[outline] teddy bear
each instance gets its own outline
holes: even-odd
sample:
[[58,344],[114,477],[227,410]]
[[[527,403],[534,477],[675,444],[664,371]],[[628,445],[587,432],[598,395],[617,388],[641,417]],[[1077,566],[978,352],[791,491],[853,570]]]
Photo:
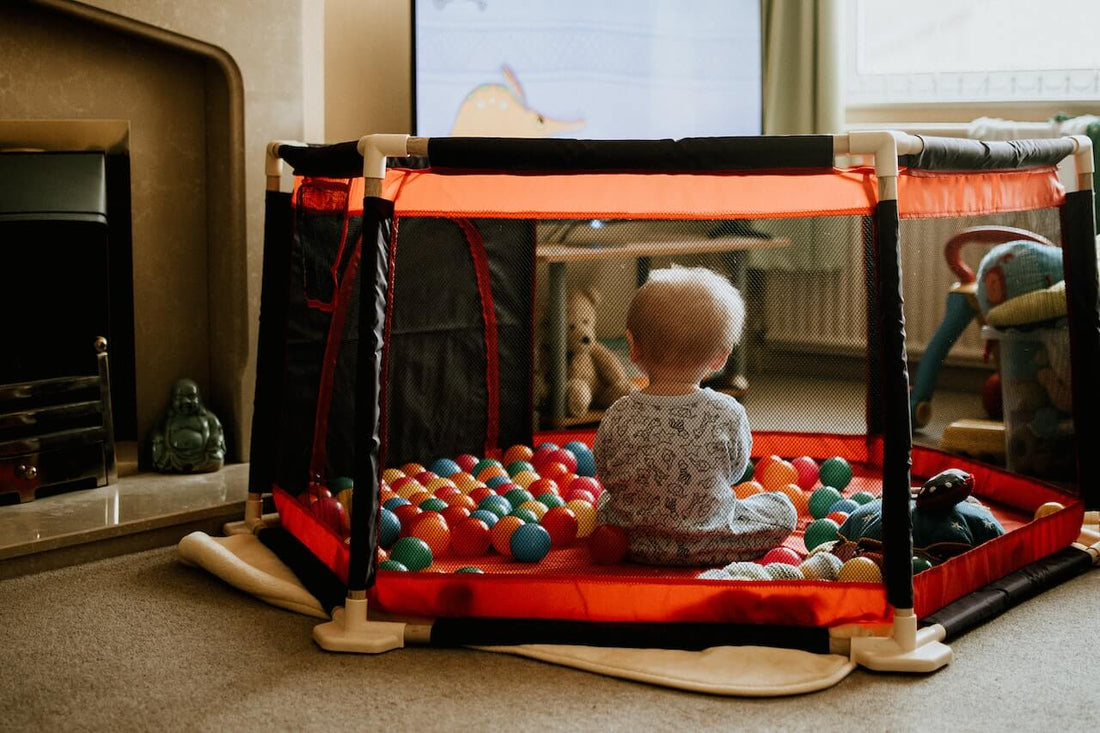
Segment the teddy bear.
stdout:
[[[565,389],[566,413],[569,417],[583,415],[591,409],[605,409],[618,399],[636,389],[619,358],[606,346],[600,343],[596,337],[597,305],[600,300],[600,293],[592,288],[570,292],[567,299],[565,316],[567,361]],[[549,391],[541,374],[549,359],[547,339],[542,339],[538,366],[539,382],[536,386],[536,395],[541,403]]]

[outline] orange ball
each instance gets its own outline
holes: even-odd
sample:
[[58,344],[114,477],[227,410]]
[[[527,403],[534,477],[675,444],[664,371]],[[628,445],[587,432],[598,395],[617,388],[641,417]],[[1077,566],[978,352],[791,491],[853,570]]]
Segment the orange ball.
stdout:
[[798,472],[791,463],[780,459],[768,463],[760,473],[754,473],[754,478],[760,482],[767,491],[779,491],[781,487],[791,483],[798,483]]
[[426,470],[421,464],[410,462],[401,467],[399,470],[407,476],[415,476],[418,474],[422,473]]
[[466,472],[461,472],[451,476],[450,479],[458,489],[468,492],[478,485],[478,481],[470,474]]
[[437,477],[428,481],[425,485],[426,490],[430,492],[434,492],[443,487],[448,487],[457,488],[456,484],[448,478]]
[[492,545],[496,551],[502,555],[509,557],[511,556],[511,537],[515,530],[524,523],[522,519],[512,516],[505,516],[495,523],[490,532]]
[[451,542],[451,533],[444,517],[439,512],[429,511],[417,515],[410,523],[409,535],[423,540],[431,549],[433,557],[442,557],[448,552]]
[[791,483],[779,488],[779,491],[787,495],[791,501],[799,515],[800,516],[809,516],[809,495],[804,491],[795,483]]
[[754,469],[753,476],[758,479],[762,474],[765,468],[772,462],[782,460],[780,456],[773,454],[769,455],[763,456],[754,463]]
[[506,467],[517,461],[524,461],[529,462],[533,456],[533,450],[529,447],[521,444],[517,444],[510,447],[505,451],[502,462]]
[[452,531],[452,544],[455,554],[461,557],[473,557],[485,555],[491,543],[491,536],[490,531],[486,523],[476,518],[467,518],[456,525]]
[[563,479],[569,475],[569,470],[565,464],[555,461],[550,461],[542,465],[539,470],[540,476],[545,479],[549,479],[554,481],[560,485]]
[[398,478],[404,477],[405,473],[399,469],[393,468],[388,468],[382,472],[382,480],[388,483],[391,483]]
[[407,497],[411,504],[418,506],[425,500],[432,497],[430,493],[424,490],[420,490]]
[[477,502],[469,495],[458,493],[460,494],[451,495],[444,499],[449,506],[465,508],[472,512],[477,506]]
[[502,467],[494,464],[486,467],[477,475],[477,480],[481,482],[486,482],[493,477],[502,476],[508,479],[508,472]]
[[761,493],[764,489],[758,481],[751,481],[743,482],[732,487],[732,489],[738,499],[744,499],[755,494]]

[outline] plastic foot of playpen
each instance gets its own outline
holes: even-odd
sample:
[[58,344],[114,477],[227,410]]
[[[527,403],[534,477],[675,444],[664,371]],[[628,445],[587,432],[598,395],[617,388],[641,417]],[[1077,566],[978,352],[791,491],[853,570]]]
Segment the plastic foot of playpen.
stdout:
[[920,673],[928,673],[936,670],[951,662],[953,651],[942,641],[946,633],[942,627],[934,625],[918,630],[916,615],[910,609],[897,611],[895,615],[893,635],[889,637],[858,637],[851,640],[851,661],[874,671],[890,671]]
[[354,599],[348,598],[344,607],[337,607],[333,613],[333,620],[314,627],[313,636],[316,643],[322,648],[329,651],[377,654],[404,647],[408,624],[396,622],[370,621],[367,617],[367,601],[363,599]]
[[229,522],[223,525],[223,531],[224,535],[247,534],[253,534],[258,527],[268,526],[270,523],[278,521],[278,513],[272,513],[264,516],[262,494],[256,494],[250,493],[246,499],[244,520]]

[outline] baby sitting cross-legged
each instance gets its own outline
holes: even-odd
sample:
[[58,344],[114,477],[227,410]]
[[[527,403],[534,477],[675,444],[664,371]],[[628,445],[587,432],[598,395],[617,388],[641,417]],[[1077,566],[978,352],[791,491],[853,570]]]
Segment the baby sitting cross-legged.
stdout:
[[593,446],[597,473],[605,489],[598,506],[599,522],[622,526],[629,538],[626,559],[639,563],[675,566],[709,565],[756,559],[785,540],[796,528],[797,512],[783,493],[762,493],[738,500],[731,488],[744,473],[750,456],[751,434],[744,408],[733,397],[699,386],[704,378],[722,367],[740,337],[745,317],[742,296],[725,278],[706,268],[673,268],[654,271],[629,304],[626,327],[631,361],[645,373],[649,385],[641,391],[621,398],[605,412]]

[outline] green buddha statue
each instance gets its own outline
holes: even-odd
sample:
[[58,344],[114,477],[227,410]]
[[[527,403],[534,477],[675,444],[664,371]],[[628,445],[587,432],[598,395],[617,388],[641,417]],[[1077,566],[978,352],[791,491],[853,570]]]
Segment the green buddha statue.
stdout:
[[226,449],[222,427],[217,417],[203,406],[197,385],[193,380],[185,378],[177,381],[172,387],[170,403],[165,415],[154,430],[152,437],[152,465],[156,471],[164,473],[193,473],[217,471],[223,466]]

